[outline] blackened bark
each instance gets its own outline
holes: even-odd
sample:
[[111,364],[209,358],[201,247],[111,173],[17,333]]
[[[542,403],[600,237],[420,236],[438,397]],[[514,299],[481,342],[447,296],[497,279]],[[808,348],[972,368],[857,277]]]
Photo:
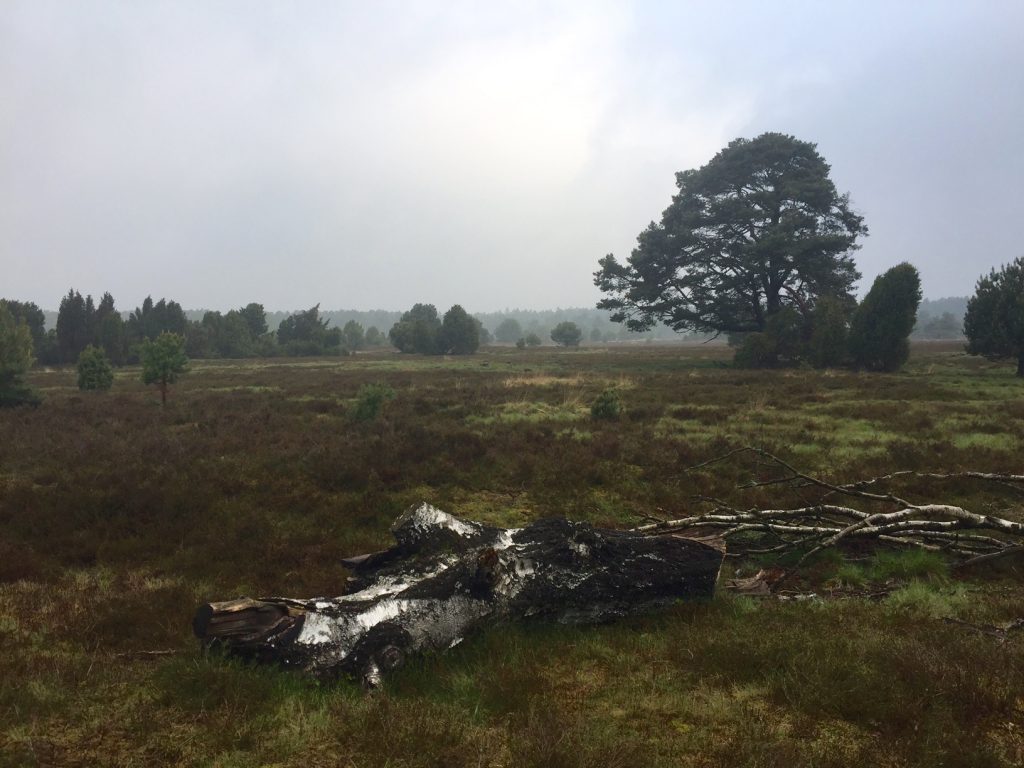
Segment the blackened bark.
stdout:
[[343,561],[353,573],[349,592],[339,597],[303,599],[276,598],[242,599],[200,606],[194,621],[194,632],[203,641],[258,660],[275,662],[326,677],[345,672],[375,685],[382,673],[399,665],[410,654],[425,650],[449,648],[479,626],[502,622],[535,619],[571,624],[601,623],[682,600],[712,596],[724,552],[697,540],[674,536],[662,537],[600,529],[562,519],[544,519],[521,529],[508,530],[461,520],[423,503],[399,517],[392,529],[397,544],[388,550]]

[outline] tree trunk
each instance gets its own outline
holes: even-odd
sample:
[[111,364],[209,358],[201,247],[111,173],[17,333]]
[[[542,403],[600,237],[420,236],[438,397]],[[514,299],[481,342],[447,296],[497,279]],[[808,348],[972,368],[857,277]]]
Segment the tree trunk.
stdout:
[[599,529],[561,519],[545,519],[520,529],[507,530],[461,520],[423,503],[402,515],[391,528],[397,544],[389,550],[342,561],[353,573],[348,594],[338,597],[299,599],[272,597],[255,600],[247,598],[201,605],[194,620],[194,633],[203,641],[258,660],[276,662],[326,678],[344,672],[376,685],[382,673],[399,665],[410,653],[451,648],[472,630],[499,622],[537,619],[567,624],[598,623],[672,604],[675,600],[712,597],[724,553],[722,547],[679,536],[660,537]]
[[1018,358],[1018,364],[1016,374],[1019,377],[1024,377],[1024,352],[1021,352]]
[[167,390],[167,384],[165,381],[161,381],[160,385],[161,401],[162,406],[166,406]]

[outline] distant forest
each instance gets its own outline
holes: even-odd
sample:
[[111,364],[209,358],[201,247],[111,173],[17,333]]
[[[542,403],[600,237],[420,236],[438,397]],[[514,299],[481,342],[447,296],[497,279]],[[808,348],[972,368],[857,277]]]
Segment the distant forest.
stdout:
[[[472,313],[493,335],[501,321],[510,318],[516,320],[520,325],[524,334],[534,333],[547,343],[550,330],[559,323],[565,321],[575,322],[583,332],[585,340],[598,341],[640,340],[648,339],[667,340],[692,337],[704,339],[704,335],[678,334],[667,326],[661,325],[647,332],[637,333],[630,332],[621,325],[610,321],[610,312],[591,308],[560,308],[551,310],[528,310],[512,309],[503,311],[483,313]],[[375,327],[385,334],[400,318],[404,311],[380,310],[320,310],[319,317],[329,321],[331,327],[342,328],[348,321],[354,321],[366,328]],[[303,310],[289,311],[266,311],[266,322],[269,331],[276,331],[283,320]],[[189,321],[200,322],[208,309],[191,309],[184,312]],[[57,311],[45,309],[46,327],[50,329],[56,327]],[[122,312],[123,317],[127,319],[129,312]],[[595,331],[601,334],[601,339],[596,338]]]
[[[578,307],[540,310],[507,309],[503,311],[472,313],[493,336],[502,320],[512,319],[519,323],[523,334],[534,333],[546,342],[551,329],[562,321],[574,322],[582,330],[586,341],[677,340],[684,338],[703,339],[706,335],[677,333],[663,324],[643,333],[631,333],[621,324],[611,322],[609,311],[591,308]],[[962,337],[962,327],[968,296],[922,300],[918,311],[917,322],[912,337],[920,339],[953,339]],[[348,321],[355,321],[365,328],[376,327],[385,334],[401,317],[403,311],[393,310],[321,310],[320,317],[329,321],[332,327],[342,328]],[[268,331],[275,331],[283,320],[301,310],[291,311],[267,311],[266,316]],[[207,309],[184,310],[189,321],[201,321]],[[55,328],[57,311],[46,310],[46,328]],[[128,312],[121,312],[127,320]]]
[[955,339],[963,337],[963,321],[968,301],[968,296],[942,298],[933,300],[923,299],[920,304],[917,315],[917,321],[911,336],[917,339]]

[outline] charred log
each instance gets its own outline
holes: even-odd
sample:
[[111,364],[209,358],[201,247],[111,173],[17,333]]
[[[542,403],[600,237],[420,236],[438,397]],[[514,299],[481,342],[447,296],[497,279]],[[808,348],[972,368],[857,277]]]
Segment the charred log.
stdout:
[[346,673],[375,685],[382,673],[401,664],[412,653],[450,648],[475,629],[498,622],[540,620],[570,624],[601,623],[682,600],[711,597],[725,553],[711,544],[678,536],[656,536],[600,529],[562,519],[543,519],[523,528],[509,530],[461,520],[424,503],[402,515],[391,529],[397,544],[388,550],[345,560],[353,574],[347,594],[338,597],[241,599],[201,605],[194,620],[194,633],[205,642],[262,661],[272,661],[323,677]]

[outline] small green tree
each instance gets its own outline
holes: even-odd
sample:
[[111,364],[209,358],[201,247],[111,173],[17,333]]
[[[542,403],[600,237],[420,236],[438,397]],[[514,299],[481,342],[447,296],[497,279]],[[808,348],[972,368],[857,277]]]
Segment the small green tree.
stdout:
[[266,320],[266,313],[262,304],[253,302],[238,310],[245,321],[249,330],[251,337],[255,340],[268,332]]
[[541,338],[535,333],[530,332],[526,335],[523,340],[525,346],[530,347],[536,347],[541,346],[542,342]]
[[254,341],[249,324],[244,315],[238,310],[230,310],[213,325],[213,339],[219,356],[225,358],[242,358],[252,356],[254,349]]
[[564,321],[557,324],[552,330],[549,337],[558,344],[567,347],[573,347],[578,346],[582,338],[582,331],[574,322],[568,321]]
[[142,367],[142,379],[145,384],[157,384],[160,390],[162,406],[166,404],[167,391],[169,384],[174,383],[181,374],[185,373],[188,359],[185,353],[184,338],[180,335],[164,331],[154,341],[147,340],[142,343],[139,350]]
[[474,317],[473,320],[477,329],[479,342],[479,346],[488,346],[493,343],[493,335],[485,325],[479,319]]
[[444,315],[439,340],[439,348],[442,353],[458,355],[473,354],[479,348],[479,331],[478,322],[472,317],[459,305],[453,305]]
[[285,354],[298,356],[305,355],[319,355],[336,353],[342,344],[342,333],[340,328],[328,328],[329,320],[320,317],[319,303],[309,309],[286,317],[280,324],[276,332],[278,343]]
[[366,347],[376,347],[385,346],[388,342],[387,337],[375,326],[371,326],[366,330],[364,339]]
[[67,363],[77,360],[79,354],[92,339],[92,327],[95,311],[91,296],[85,298],[77,291],[71,288],[67,296],[63,297],[60,303],[56,324],[56,331],[60,361]]
[[154,340],[162,331],[184,335],[188,324],[184,311],[179,303],[162,298],[154,303],[151,296],[147,296],[142,305],[131,312],[125,326],[125,337],[129,345],[133,346],[145,339]]
[[185,348],[187,356],[192,359],[206,359],[215,357],[216,353],[214,336],[217,331],[210,321],[211,315],[216,313],[207,312],[204,316],[203,321],[190,321],[185,332],[186,344]]
[[591,415],[594,420],[615,420],[619,418],[621,411],[621,403],[617,392],[612,389],[606,389],[596,398],[591,407]]
[[434,354],[438,353],[442,325],[434,305],[417,303],[408,311],[403,314],[398,322],[390,330],[388,336],[391,342],[400,352],[409,353]]
[[114,378],[111,364],[103,349],[88,344],[80,354],[77,362],[78,386],[80,390],[97,391],[104,391],[110,389]]
[[365,347],[366,345],[366,337],[363,326],[355,320],[349,320],[342,329],[343,343],[348,350],[353,353]]
[[92,318],[92,344],[102,349],[112,365],[119,365],[123,362],[125,354],[125,334],[124,321],[115,306],[114,297],[108,292],[104,292]]
[[355,405],[351,413],[353,420],[359,422],[372,420],[376,419],[385,403],[397,397],[395,391],[388,385],[381,383],[370,383],[362,386],[357,393]]
[[901,263],[876,278],[870,290],[854,313],[849,334],[849,347],[855,365],[869,370],[896,371],[905,363],[909,356],[909,336],[915,326],[917,310],[921,299],[920,277],[917,269],[909,263]]
[[27,404],[38,404],[38,398],[23,382],[23,377],[34,361],[32,333],[25,322],[17,322],[5,304],[0,301],[0,407]]
[[5,304],[17,323],[24,322],[28,327],[32,337],[36,357],[41,359],[43,349],[46,342],[45,313],[34,302],[24,302],[8,299],[0,299],[0,303]]
[[967,352],[973,355],[980,355],[993,359],[1015,358],[1017,362],[1016,376],[1024,377],[1024,257],[1020,257],[978,281],[975,294],[969,301],[964,321],[964,332],[968,339]]
[[499,342],[510,343],[514,342],[522,337],[522,330],[519,322],[514,318],[509,317],[502,320],[495,329],[495,337]]

